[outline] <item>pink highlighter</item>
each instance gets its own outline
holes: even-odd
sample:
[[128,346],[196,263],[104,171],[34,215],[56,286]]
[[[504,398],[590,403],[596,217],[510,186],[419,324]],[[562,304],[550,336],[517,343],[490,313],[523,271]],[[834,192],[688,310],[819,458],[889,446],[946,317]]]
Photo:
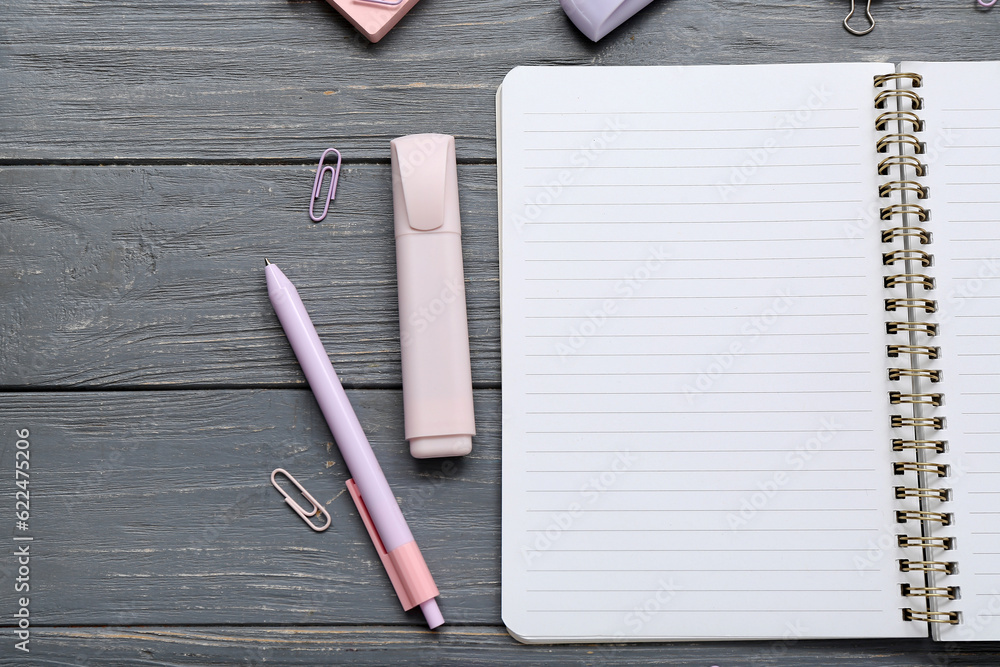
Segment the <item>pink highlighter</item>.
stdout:
[[418,0],[328,0],[328,2],[371,42],[377,42],[415,5]]
[[457,174],[454,137],[440,134],[418,134],[396,138],[390,142],[395,226],[405,434],[415,459],[465,455],[471,451],[475,426],[462,253]]

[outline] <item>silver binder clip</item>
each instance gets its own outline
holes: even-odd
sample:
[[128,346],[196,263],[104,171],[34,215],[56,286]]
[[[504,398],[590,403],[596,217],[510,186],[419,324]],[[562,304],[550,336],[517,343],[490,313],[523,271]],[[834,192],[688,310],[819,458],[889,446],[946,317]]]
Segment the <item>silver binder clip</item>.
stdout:
[[870,11],[871,7],[871,0],[866,0],[865,16],[868,22],[868,28],[861,30],[857,30],[851,27],[850,23],[849,23],[855,12],[855,0],[851,0],[851,10],[844,20],[843,24],[846,30],[851,33],[859,36],[867,34],[872,31],[875,26],[875,22]]
[[[332,517],[304,488],[295,478],[282,468],[278,468],[271,472],[271,483],[284,497],[287,504],[316,532],[321,532],[327,529],[331,523]],[[312,510],[308,511],[296,502],[291,497],[276,481],[276,477],[279,473],[285,476],[301,494],[305,498],[313,505]],[[313,522],[310,517],[318,516],[326,516],[326,521],[321,527]]]

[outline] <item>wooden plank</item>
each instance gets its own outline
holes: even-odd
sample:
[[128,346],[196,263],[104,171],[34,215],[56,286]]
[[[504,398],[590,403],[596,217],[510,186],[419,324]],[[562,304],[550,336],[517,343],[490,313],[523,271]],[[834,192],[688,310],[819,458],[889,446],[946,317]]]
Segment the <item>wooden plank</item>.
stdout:
[[[228,664],[259,665],[315,665],[319,664],[384,665],[409,664],[480,666],[523,664],[570,664],[591,667],[610,665],[694,667],[746,665],[776,667],[831,667],[849,665],[892,667],[936,665],[995,665],[1000,663],[1000,651],[989,645],[934,644],[928,641],[852,641],[698,642],[632,645],[529,646],[517,644],[501,627],[485,625],[456,626],[447,624],[434,632],[414,627],[376,626],[358,627],[118,627],[40,628],[31,630],[31,657],[49,663],[108,667],[141,663],[180,665]],[[24,665],[23,657],[0,658],[0,665]]]
[[928,59],[997,59],[998,12],[977,12],[972,5],[930,3],[874,7],[878,26],[863,39],[850,35],[839,25],[848,9],[842,2],[764,3],[737,5],[720,1],[674,0],[658,2],[595,46],[575,30],[554,1],[500,0],[486,4],[461,0],[421,1],[381,43],[370,45],[323,1],[239,0],[201,5],[196,13],[182,0],[147,3],[91,3],[69,6],[62,0],[0,0],[4,22],[0,50],[4,89],[0,97],[0,159],[37,161],[68,160],[115,161],[207,159],[231,162],[271,158],[307,161],[332,142],[350,158],[387,159],[390,138],[415,132],[442,131],[459,136],[459,157],[464,160],[494,159],[494,92],[508,70],[521,64],[680,64]]
[[[310,391],[273,390],[32,393],[0,393],[0,468],[9,472],[0,483],[0,496],[8,498],[4,524],[10,535],[34,538],[30,543],[31,619],[37,625],[244,624],[422,624],[419,611],[403,612],[343,482],[349,477]],[[463,458],[419,461],[411,457],[402,435],[402,405],[399,391],[349,391],[355,409],[439,587],[442,612],[454,623],[499,623],[499,518],[500,512],[499,391],[476,392],[477,436],[472,454]],[[331,528],[315,534],[287,507],[268,479],[277,466],[290,471],[332,515]],[[14,514],[16,431],[28,430],[30,513],[27,530],[16,529]],[[17,567],[11,546],[0,559],[0,590],[13,591]]]
[[[326,220],[314,225],[306,214],[315,170],[306,166],[0,167],[0,300],[6,316],[0,319],[0,386],[83,387],[228,385],[303,386],[304,379],[267,299],[263,268],[265,254],[295,281],[345,386],[401,386],[390,172],[387,165],[364,165],[344,169],[336,200]],[[459,169],[466,282],[474,381],[480,386],[499,384],[499,298],[495,167],[465,165]]]

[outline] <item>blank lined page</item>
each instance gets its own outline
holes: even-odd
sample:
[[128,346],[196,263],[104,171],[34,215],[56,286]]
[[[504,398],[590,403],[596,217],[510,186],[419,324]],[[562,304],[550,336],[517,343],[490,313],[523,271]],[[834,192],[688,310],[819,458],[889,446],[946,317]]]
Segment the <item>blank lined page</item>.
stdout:
[[877,216],[872,77],[894,69],[886,64],[661,68],[517,68],[508,75],[498,96],[500,149],[503,408],[503,619],[521,641],[651,640],[673,638],[768,638],[921,636],[925,626],[902,622],[892,486],[884,299]]
[[939,411],[945,418],[949,451],[939,458],[952,466],[947,485],[953,488],[953,500],[948,505],[955,523],[939,531],[956,537],[955,549],[935,554],[942,560],[958,562],[958,575],[940,577],[937,586],[960,586],[961,599],[943,604],[940,609],[961,611],[962,624],[941,629],[946,640],[1000,640],[1000,211],[1000,92],[995,85],[1000,79],[1000,63],[903,63],[902,68],[922,74],[925,83],[918,91],[928,107],[920,113],[925,122],[927,175],[923,180],[929,187],[930,220],[926,224],[934,235],[933,250],[939,309],[942,384],[946,402]]

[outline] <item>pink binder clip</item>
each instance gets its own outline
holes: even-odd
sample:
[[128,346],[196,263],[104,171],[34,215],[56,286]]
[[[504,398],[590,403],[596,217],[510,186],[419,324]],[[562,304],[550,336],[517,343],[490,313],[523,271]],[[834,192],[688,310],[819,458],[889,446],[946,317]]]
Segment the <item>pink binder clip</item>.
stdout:
[[377,42],[388,33],[413,6],[419,0],[326,0],[372,43]]
[[[324,219],[327,214],[331,202],[335,197],[341,163],[341,154],[335,148],[328,148],[322,155],[317,166],[317,170],[309,210],[309,217],[315,222],[319,222]],[[331,181],[323,209],[321,214],[317,215],[314,209],[316,201],[320,196],[321,189],[327,172],[331,173]],[[331,152],[336,154],[337,158],[336,165],[332,166],[324,163],[326,156]]]

